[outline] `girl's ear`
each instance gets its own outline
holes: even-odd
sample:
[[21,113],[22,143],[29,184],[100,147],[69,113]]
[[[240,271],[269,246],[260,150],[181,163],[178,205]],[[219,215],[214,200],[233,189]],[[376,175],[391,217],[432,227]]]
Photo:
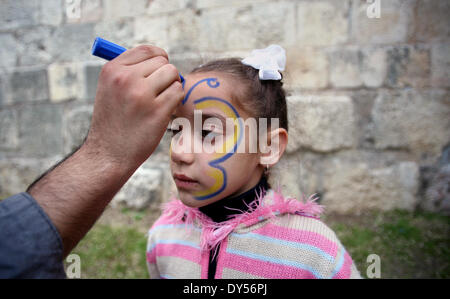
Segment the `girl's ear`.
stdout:
[[279,160],[283,154],[287,146],[288,138],[288,134],[285,128],[278,128],[271,131],[267,134],[267,142],[262,146],[260,154],[260,164],[264,167],[270,167],[276,164]]

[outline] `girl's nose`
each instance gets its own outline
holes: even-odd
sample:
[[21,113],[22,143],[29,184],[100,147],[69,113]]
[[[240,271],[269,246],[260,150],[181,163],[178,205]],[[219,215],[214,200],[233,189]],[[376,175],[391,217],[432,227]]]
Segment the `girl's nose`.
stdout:
[[190,134],[183,134],[176,138],[172,138],[170,149],[170,154],[171,160],[177,163],[192,164],[194,161],[195,156],[194,156],[192,140],[188,140]]

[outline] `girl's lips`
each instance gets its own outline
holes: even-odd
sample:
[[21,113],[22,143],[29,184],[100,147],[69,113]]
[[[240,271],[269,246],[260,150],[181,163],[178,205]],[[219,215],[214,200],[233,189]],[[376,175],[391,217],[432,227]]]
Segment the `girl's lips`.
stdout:
[[195,181],[195,180],[185,175],[181,174],[179,174],[175,173],[174,176],[174,178],[181,180],[188,181]]
[[182,180],[175,177],[174,179],[176,184],[177,188],[186,189],[194,189],[197,187],[198,183],[197,181],[192,181]]
[[178,188],[187,189],[193,189],[198,186],[198,181],[194,180],[189,177],[182,174],[174,174],[174,177],[175,183]]

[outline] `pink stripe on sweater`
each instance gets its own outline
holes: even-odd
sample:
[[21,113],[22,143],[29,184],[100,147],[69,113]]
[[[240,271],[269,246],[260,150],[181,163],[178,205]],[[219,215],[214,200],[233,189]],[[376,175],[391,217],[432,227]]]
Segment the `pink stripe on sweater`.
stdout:
[[203,279],[208,279],[209,261],[209,255],[205,252],[206,253],[202,254],[201,261],[201,274],[200,278]]
[[148,263],[156,263],[156,257],[154,253],[154,251],[150,252],[146,252],[146,258]]
[[341,268],[333,277],[333,279],[346,279],[350,278],[351,272],[351,267],[353,262],[350,256],[346,251],[344,257],[344,262]]
[[338,244],[330,240],[322,235],[318,233],[302,230],[293,229],[275,225],[273,224],[269,224],[254,231],[254,233],[282,240],[295,242],[300,243],[308,244],[318,248],[334,257],[336,257],[338,250]]
[[[216,270],[215,279],[221,279],[222,277],[224,265],[224,262],[225,258],[220,258],[219,260],[218,258]],[[219,253],[218,253],[220,257],[225,257],[226,255],[226,249],[228,246],[228,240],[226,237],[222,242],[219,249]]]
[[152,229],[158,226],[163,225],[171,224],[184,223],[181,221],[174,222],[170,215],[166,214],[163,213],[159,219],[152,225],[151,229]]
[[156,260],[156,257],[166,256],[171,257],[175,257],[191,261],[200,264],[201,260],[200,254],[200,250],[189,246],[178,244],[157,244],[155,248],[151,251],[157,256],[153,259]]
[[227,255],[222,257],[224,261],[220,268],[220,276],[222,276],[223,268],[228,268],[232,269],[264,278],[273,279],[312,279],[316,278],[311,272],[298,268],[271,263],[272,262],[262,261],[233,254],[227,253],[225,254]]

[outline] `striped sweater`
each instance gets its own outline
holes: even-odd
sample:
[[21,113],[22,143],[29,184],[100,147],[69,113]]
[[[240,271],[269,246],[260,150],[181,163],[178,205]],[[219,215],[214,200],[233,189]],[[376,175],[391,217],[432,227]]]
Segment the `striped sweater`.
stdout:
[[146,256],[150,278],[208,278],[209,253],[218,254],[215,279],[246,278],[288,278],[292,279],[307,278],[361,278],[350,256],[333,231],[317,218],[322,210],[313,197],[303,202],[293,198],[285,198],[280,192],[269,189],[264,197],[260,196],[249,206],[249,210],[224,222],[216,223],[197,209],[188,207],[175,197],[167,204],[162,215],[149,230]]

